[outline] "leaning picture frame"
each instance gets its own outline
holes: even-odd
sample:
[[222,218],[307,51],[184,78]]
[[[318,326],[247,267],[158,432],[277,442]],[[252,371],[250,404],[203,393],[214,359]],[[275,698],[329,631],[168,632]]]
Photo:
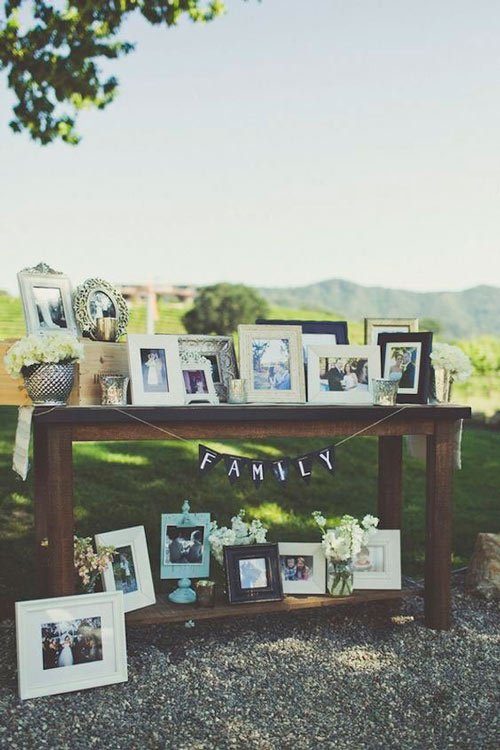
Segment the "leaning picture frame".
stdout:
[[370,538],[367,544],[363,546],[358,554],[354,556],[352,563],[353,575],[353,589],[401,589],[401,567],[400,530],[381,530],[377,529]]
[[82,331],[94,339],[99,338],[97,332],[97,318],[108,317],[116,320],[116,330],[114,336],[115,341],[125,333],[129,317],[129,312],[127,304],[123,296],[111,283],[99,278],[90,278],[76,288],[74,295],[74,308],[76,319]]
[[212,368],[212,378],[219,401],[222,403],[227,401],[229,381],[238,378],[238,369],[233,339],[229,336],[191,335],[180,335],[179,340],[179,350],[182,358],[184,352],[194,353],[209,360]]
[[428,401],[430,385],[431,363],[430,357],[433,336],[432,332],[423,332],[419,333],[382,333],[378,335],[381,349],[381,364],[383,377],[398,381],[397,403],[403,403],[424,404]]
[[56,271],[43,262],[35,267],[22,269],[17,275],[18,283],[24,312],[27,334],[41,334],[59,332],[78,336],[79,332],[73,309],[73,292],[69,277],[62,273]]
[[160,579],[203,578],[208,577],[210,566],[210,545],[208,539],[210,531],[210,513],[192,513],[189,509],[189,504],[184,504],[182,513],[165,513],[161,515]]
[[326,590],[326,559],[321,542],[279,542],[280,569],[284,594],[305,595],[324,594]]
[[240,368],[241,378],[247,381],[247,401],[258,403],[303,403],[305,399],[305,383],[302,350],[302,332],[300,326],[239,325],[238,329],[240,356]]
[[129,334],[127,339],[132,405],[155,406],[183,405],[185,401],[185,393],[179,355],[177,335],[165,335]]
[[419,318],[364,318],[364,343],[370,345],[375,345],[379,344],[378,337],[379,333],[403,333],[418,332],[419,328]]
[[380,350],[378,346],[368,346],[341,345],[332,347],[314,346],[308,348],[308,401],[312,403],[353,404],[372,404],[372,390],[371,383],[372,379],[380,378]]
[[282,579],[279,564],[279,551],[278,544],[268,543],[260,543],[248,545],[228,545],[223,547],[228,599],[230,604],[248,604],[257,602],[276,601],[283,599]]
[[104,591],[122,591],[123,595],[125,612],[132,611],[155,604],[156,599],[152,577],[144,526],[138,526],[96,534],[95,536],[96,546],[112,546],[116,548],[113,558],[102,574],[103,585]]
[[125,629],[122,591],[109,592],[17,602],[15,608],[19,696],[22,700],[123,682],[127,681],[127,662]]

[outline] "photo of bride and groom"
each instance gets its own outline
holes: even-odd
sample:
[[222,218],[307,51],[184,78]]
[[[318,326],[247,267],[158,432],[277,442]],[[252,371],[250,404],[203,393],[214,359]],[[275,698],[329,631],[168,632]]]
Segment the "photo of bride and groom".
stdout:
[[401,346],[388,344],[385,359],[385,377],[391,380],[397,381],[399,384],[398,390],[416,391],[415,384],[418,383],[417,371],[418,365],[418,346]]
[[41,625],[42,649],[43,669],[45,670],[82,664],[102,660],[101,616],[68,621],[45,623]]
[[334,358],[320,357],[320,370],[321,390],[343,392],[354,390],[363,391],[368,391],[368,359],[356,357],[348,358]]
[[175,564],[186,564],[190,565],[202,563],[203,559],[204,526],[192,527],[167,526],[166,530],[165,547],[165,554],[164,565]]

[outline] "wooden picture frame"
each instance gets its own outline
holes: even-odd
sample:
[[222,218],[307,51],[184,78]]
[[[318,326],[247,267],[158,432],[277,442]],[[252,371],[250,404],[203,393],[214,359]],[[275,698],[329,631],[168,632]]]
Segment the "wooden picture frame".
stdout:
[[231,336],[187,335],[178,336],[180,356],[185,352],[192,352],[209,360],[212,368],[212,378],[219,401],[222,403],[227,401],[229,380],[239,378],[234,343]]
[[424,404],[428,401],[430,385],[431,363],[430,357],[433,336],[432,332],[422,332],[420,333],[399,333],[395,334],[383,333],[379,334],[379,339],[381,350],[381,364],[383,377],[399,381],[397,403],[403,403]]
[[[326,590],[326,560],[323,547],[321,542],[310,543],[306,542],[279,542],[280,570],[284,594],[305,595],[324,594]],[[289,564],[293,560],[293,565]]]
[[185,405],[185,392],[179,355],[178,340],[177,335],[157,335],[129,334],[127,338],[132,405],[154,406]]
[[122,591],[91,594],[17,602],[15,606],[19,695],[22,700],[42,696],[68,692],[127,681],[127,662],[123,599]]
[[377,529],[370,538],[367,544],[355,557],[352,564],[353,568],[354,589],[401,589],[401,563],[400,540],[400,530],[381,530]]
[[367,345],[379,345],[378,336],[381,333],[403,333],[418,332],[419,328],[419,318],[364,318],[364,343]]
[[378,346],[366,346],[341,345],[332,347],[316,346],[308,347],[308,402],[313,403],[354,404],[372,404],[372,390],[371,381],[375,378],[380,378],[380,351]]
[[57,332],[78,336],[79,332],[73,309],[73,293],[71,283],[68,276],[54,270],[45,263],[41,263],[35,267],[26,268],[19,272],[17,276],[24,313],[27,333],[40,335]]
[[300,326],[284,326],[240,325],[238,329],[240,354],[240,368],[241,378],[247,381],[247,394],[249,402],[262,403],[305,403],[305,383],[302,350],[302,334]]
[[258,602],[277,601],[283,599],[283,593],[282,580],[279,565],[279,551],[278,544],[266,543],[245,545],[229,545],[223,547],[226,578],[229,603],[234,604],[248,604]]
[[113,561],[109,563],[102,576],[104,591],[122,591],[124,602],[124,611],[128,612],[155,604],[156,598],[152,577],[144,526],[137,526],[118,530],[96,534],[95,541],[98,546],[112,546],[116,548]]

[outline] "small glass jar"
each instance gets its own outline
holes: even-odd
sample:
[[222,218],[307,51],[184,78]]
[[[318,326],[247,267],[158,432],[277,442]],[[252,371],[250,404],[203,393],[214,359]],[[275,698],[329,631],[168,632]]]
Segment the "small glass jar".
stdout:
[[242,404],[247,403],[247,399],[246,380],[242,379],[230,379],[228,386],[228,403],[235,404]]
[[381,379],[371,379],[372,389],[373,404],[376,405],[391,406],[396,405],[399,381],[397,380],[379,378]]
[[102,394],[101,405],[127,405],[127,389],[129,381],[128,376],[113,374],[100,374],[99,378]]
[[203,608],[213,608],[215,605],[215,582],[207,579],[203,579],[196,582],[195,587],[197,599],[196,602],[198,607]]

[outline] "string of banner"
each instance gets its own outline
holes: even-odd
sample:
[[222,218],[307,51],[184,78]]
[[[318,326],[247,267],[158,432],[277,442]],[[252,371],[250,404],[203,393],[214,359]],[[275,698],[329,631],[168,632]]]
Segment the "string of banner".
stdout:
[[[205,476],[220,463],[224,465],[227,478],[232,485],[242,480],[247,473],[257,489],[260,487],[267,476],[271,476],[281,485],[285,484],[290,476],[290,467],[294,467],[299,478],[308,484],[311,480],[314,466],[320,464],[332,477],[336,470],[336,449],[343,444],[402,412],[409,407],[402,407],[333,444],[328,445],[318,450],[308,452],[295,457],[283,456],[278,459],[258,459],[219,452],[199,443],[198,466],[201,476]],[[141,418],[127,410],[116,407],[109,407],[131,419],[142,423],[171,437],[184,442],[191,442],[190,440]],[[48,412],[41,412],[38,416]]]

